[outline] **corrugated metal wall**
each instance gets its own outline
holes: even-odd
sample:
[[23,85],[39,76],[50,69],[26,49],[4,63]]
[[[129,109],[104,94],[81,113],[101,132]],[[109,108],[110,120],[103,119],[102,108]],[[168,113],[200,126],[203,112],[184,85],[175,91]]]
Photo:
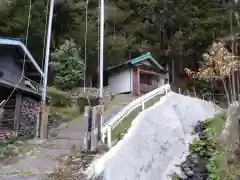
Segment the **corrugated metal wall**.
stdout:
[[[19,80],[21,76],[21,69],[15,62],[13,58],[14,57],[8,56],[0,56],[0,71],[3,72],[3,76],[2,78],[6,80],[10,81],[14,83],[17,83]],[[25,86],[24,85],[24,82],[22,81],[21,85]]]

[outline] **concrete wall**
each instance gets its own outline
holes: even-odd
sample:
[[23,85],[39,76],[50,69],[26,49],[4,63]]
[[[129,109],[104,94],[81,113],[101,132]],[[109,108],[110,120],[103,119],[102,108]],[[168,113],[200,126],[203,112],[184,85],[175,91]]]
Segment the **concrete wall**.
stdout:
[[113,94],[124,93],[131,92],[132,90],[131,70],[130,68],[126,68],[113,74],[109,76],[108,80],[108,84],[109,84],[106,88],[108,92],[115,93]]
[[232,104],[228,107],[227,114],[227,120],[224,129],[222,133],[222,135],[221,139],[225,142],[227,147],[233,150],[233,149],[237,149],[237,146],[239,146],[240,140],[240,108],[239,103],[236,102]]
[[168,175],[175,171],[178,167],[175,166],[180,163],[183,157],[188,154],[188,141],[195,137],[192,134],[194,125],[201,121],[212,117],[221,110],[212,103],[208,102],[202,100],[181,95],[171,92],[161,98],[161,101],[142,112],[136,117],[132,123],[130,128],[123,138],[103,156],[92,163],[87,170],[90,176],[93,174],[102,176],[104,180],[167,180],[171,179]]

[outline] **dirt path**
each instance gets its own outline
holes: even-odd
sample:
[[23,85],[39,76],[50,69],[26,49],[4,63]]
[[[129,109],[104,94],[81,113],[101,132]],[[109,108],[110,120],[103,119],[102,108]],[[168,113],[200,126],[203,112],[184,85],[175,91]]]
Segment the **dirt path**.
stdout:
[[50,139],[43,143],[36,145],[32,145],[34,149],[16,162],[6,166],[1,167],[0,173],[1,171],[0,180],[24,180],[28,179],[33,180],[42,180],[45,175],[53,172],[59,163],[59,159],[64,156],[70,154],[72,149],[73,145],[81,147],[80,146],[82,142],[83,134],[84,121],[80,120],[76,120],[68,123],[66,127],[60,130],[58,135],[54,138]]
[[[38,143],[33,145],[33,151],[29,152],[22,157],[17,159],[15,163],[14,160],[11,164],[0,167],[0,180],[41,180],[48,174],[53,172],[59,164],[59,159],[64,156],[71,154],[71,150],[75,147],[75,148],[80,149],[83,145],[83,141],[85,129],[85,122],[81,119],[75,120],[66,124],[64,128],[57,130],[56,137],[50,139],[43,143],[39,144]],[[105,122],[111,118],[111,117],[117,113],[123,108],[125,104],[119,104],[121,105],[116,105],[109,110],[105,115]]]

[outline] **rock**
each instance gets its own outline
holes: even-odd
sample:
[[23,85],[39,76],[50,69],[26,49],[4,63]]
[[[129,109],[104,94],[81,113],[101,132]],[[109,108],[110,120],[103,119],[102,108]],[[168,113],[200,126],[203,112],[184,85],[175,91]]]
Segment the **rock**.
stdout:
[[56,129],[61,129],[68,128],[68,124],[67,123],[63,123]]
[[4,158],[4,156],[5,158],[4,153],[0,153],[0,158]]
[[54,131],[50,131],[52,132],[49,132],[49,137],[52,138],[57,137],[58,136],[58,132]]
[[62,122],[68,122],[72,120],[73,119],[69,116],[62,116],[61,118]]
[[187,177],[191,177],[195,174],[194,173],[190,168],[186,168],[185,167],[184,172]]
[[26,143],[23,141],[17,140],[19,141],[17,141],[13,144],[18,145],[24,145]]
[[76,158],[72,160],[72,162],[76,162],[81,161],[81,158]]
[[193,164],[198,164],[199,160],[199,156],[196,154],[192,154],[188,156],[189,160],[192,161]]
[[21,150],[21,149],[17,147],[13,149],[12,152],[16,154],[19,154]]
[[13,144],[8,144],[7,147],[7,149],[14,149],[16,146]]

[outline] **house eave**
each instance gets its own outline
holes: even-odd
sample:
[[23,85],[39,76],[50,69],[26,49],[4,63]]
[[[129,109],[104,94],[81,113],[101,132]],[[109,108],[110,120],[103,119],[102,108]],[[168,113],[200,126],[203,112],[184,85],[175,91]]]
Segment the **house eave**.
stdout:
[[[22,91],[26,93],[29,93],[36,96],[41,97],[41,93],[37,91],[35,91],[29,88],[25,87],[23,87],[19,85],[18,87],[17,85],[17,89]],[[11,88],[15,88],[16,86],[16,84],[10,81],[6,80],[0,78],[0,85],[3,86]]]
[[19,46],[24,52],[29,59],[35,67],[36,69],[40,74],[44,79],[44,74],[40,67],[39,67],[37,63],[31,54],[26,47],[22,42],[18,40],[14,40],[10,39],[0,38],[0,45],[4,45]]
[[126,66],[130,64],[132,65],[136,65],[136,64],[145,60],[150,59],[162,72],[166,73],[168,71],[164,69],[153,57],[150,52],[147,53],[133,59],[126,61],[125,63],[119,64],[115,66],[110,67],[104,70],[105,71],[109,71],[113,69],[118,68],[125,65]]

